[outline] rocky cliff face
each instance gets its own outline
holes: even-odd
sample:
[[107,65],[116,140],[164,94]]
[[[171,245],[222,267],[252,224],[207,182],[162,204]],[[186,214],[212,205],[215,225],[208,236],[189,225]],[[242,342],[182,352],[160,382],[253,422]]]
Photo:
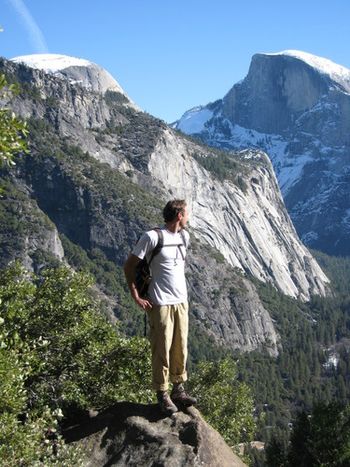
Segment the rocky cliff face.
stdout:
[[30,269],[34,269],[34,262],[39,268],[41,260],[38,250],[49,251],[51,255],[59,261],[64,260],[64,251],[55,224],[40,210],[35,199],[31,199],[28,188],[19,183],[12,184],[8,183],[4,183],[0,173],[1,184],[3,191],[1,196],[0,211],[0,235],[1,243],[0,268],[4,267],[11,261],[15,259],[20,259],[26,268]]
[[298,51],[287,51],[277,54],[258,54],[253,57],[247,77],[232,88],[222,100],[187,112],[175,126],[186,133],[196,134],[208,144],[229,149],[240,149],[250,147],[260,148],[267,152],[273,164],[287,207],[298,232],[304,243],[332,254],[350,254],[348,238],[350,231],[349,214],[350,196],[348,181],[350,170],[350,71],[325,59]]
[[189,269],[187,273],[191,301],[190,304],[191,312],[195,319],[199,330],[209,335],[220,347],[229,344],[230,348],[248,352],[252,349],[265,350],[272,356],[277,356],[280,345],[280,338],[275,328],[273,321],[261,302],[254,285],[239,273],[239,270],[234,270],[225,262],[223,256],[221,259],[210,254],[210,249],[203,244],[194,243],[189,256]]
[[193,239],[198,238],[190,271],[197,287],[192,286],[194,316],[200,326],[220,344],[245,350],[267,347],[272,355],[277,353],[278,337],[269,314],[263,307],[253,286],[248,280],[249,274],[272,284],[286,294],[306,300],[313,294],[325,295],[328,280],[310,254],[299,241],[285,209],[270,163],[264,154],[258,151],[248,151],[227,155],[183,138],[160,121],[133,108],[123,93],[111,91],[96,92],[69,79],[19,64],[2,61],[1,68],[12,79],[21,83],[23,91],[13,102],[13,110],[29,120],[31,128],[31,155],[19,161],[15,180],[37,204],[40,211],[51,220],[58,232],[88,252],[98,248],[111,260],[121,265],[142,230],[159,222],[158,214],[164,201],[173,196],[187,197],[192,213],[191,227]]

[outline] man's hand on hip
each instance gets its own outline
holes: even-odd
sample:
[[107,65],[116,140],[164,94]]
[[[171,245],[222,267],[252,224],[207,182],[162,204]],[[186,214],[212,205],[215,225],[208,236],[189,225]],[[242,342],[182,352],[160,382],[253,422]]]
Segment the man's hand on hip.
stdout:
[[145,311],[152,308],[153,306],[154,305],[150,302],[151,301],[147,299],[143,299],[139,297],[134,299],[138,306],[139,306]]

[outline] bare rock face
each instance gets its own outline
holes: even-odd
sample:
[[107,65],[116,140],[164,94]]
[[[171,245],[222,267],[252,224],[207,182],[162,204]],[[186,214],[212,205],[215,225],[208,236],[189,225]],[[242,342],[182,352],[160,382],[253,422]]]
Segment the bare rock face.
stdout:
[[121,466],[135,467],[152,466],[162,467],[200,466],[223,467],[242,467],[246,465],[233,452],[218,433],[206,423],[195,408],[190,408],[183,412],[179,412],[170,417],[165,417],[161,415],[157,406],[127,403],[125,402],[96,415],[77,426],[66,430],[65,437],[68,442],[77,442],[83,447],[86,457],[85,463],[86,467]]
[[[253,129],[261,133],[280,134],[297,130],[311,133],[318,137],[324,144],[335,145],[349,144],[350,101],[349,96],[350,84],[350,71],[325,59],[299,52],[288,51],[280,54],[257,54],[253,56],[247,77],[240,83],[235,85],[223,99],[223,109],[222,116],[243,127]],[[329,125],[328,119],[330,110],[332,114],[333,125]]]
[[[27,99],[18,99],[13,101],[12,105],[16,113],[27,119],[31,118],[44,119],[55,125],[60,132],[62,136],[68,136],[77,133],[81,133],[81,129],[95,129],[103,127],[108,120],[112,118],[110,109],[103,98],[101,94],[90,92],[88,100],[86,97],[86,88],[79,84],[74,85],[74,90],[72,93],[72,83],[68,79],[51,75],[40,69],[30,68],[22,64],[14,64],[7,62],[6,73],[17,72],[17,79],[22,85],[27,87],[34,96],[31,100]],[[119,120],[123,120],[120,115]]]
[[202,245],[193,245],[190,253],[188,262],[189,266],[187,275],[190,295],[190,306],[191,312],[201,330],[210,336],[218,346],[226,346],[239,351],[265,350],[271,355],[277,357],[280,344],[280,339],[270,315],[264,307],[252,282],[244,278],[239,272],[223,262],[216,261]]
[[312,107],[327,90],[328,84],[326,80],[319,79],[319,74],[313,68],[306,66],[304,62],[296,60],[292,57],[283,55],[279,56],[274,56],[262,54],[257,54],[253,56],[248,75],[242,83],[233,87],[225,97],[223,101],[223,115],[243,127],[251,128],[264,133],[278,133],[289,128],[295,115]]
[[10,187],[7,180],[4,191],[1,197],[1,207],[2,221],[0,224],[0,268],[4,267],[12,260],[17,259],[21,259],[24,266],[29,270],[33,270],[33,254],[37,259],[37,266],[40,267],[40,256],[45,255],[49,255],[51,259],[58,262],[64,260],[64,251],[56,226],[40,209],[35,200],[30,198],[30,192],[27,187],[20,184]]

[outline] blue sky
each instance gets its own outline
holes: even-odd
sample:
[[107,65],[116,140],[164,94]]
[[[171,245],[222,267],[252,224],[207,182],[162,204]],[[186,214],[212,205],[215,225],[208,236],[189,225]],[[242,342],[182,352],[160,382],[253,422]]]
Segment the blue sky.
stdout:
[[175,1],[159,0],[51,0],[0,0],[0,24],[4,31],[0,33],[0,54],[6,58],[33,53],[59,53],[88,59],[106,68],[139,106],[151,114],[170,122],[180,117],[183,112],[196,105],[208,103],[224,96],[229,89],[247,74],[252,54],[259,52],[275,52],[287,49],[296,49],[322,56],[350,68],[350,0],[296,0],[292,1],[274,0],[215,0],[179,0]]

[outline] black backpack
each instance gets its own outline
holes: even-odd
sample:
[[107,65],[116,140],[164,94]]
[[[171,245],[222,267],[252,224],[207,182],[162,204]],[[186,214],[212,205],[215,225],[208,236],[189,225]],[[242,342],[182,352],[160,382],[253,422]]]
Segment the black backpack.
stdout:
[[149,285],[152,279],[150,269],[150,265],[154,257],[159,253],[162,248],[164,243],[163,236],[161,229],[157,228],[153,228],[155,229],[158,235],[158,242],[151,255],[149,262],[147,260],[145,256],[138,264],[136,268],[135,283],[136,288],[138,292],[138,294],[141,298],[145,298],[147,296]]
[[[164,240],[162,230],[159,228],[154,228],[158,235],[158,242],[152,253],[148,263],[146,257],[141,260],[138,264],[136,268],[135,283],[136,288],[140,297],[143,298],[147,297],[148,289],[152,278],[150,270],[150,265],[154,257],[160,252],[164,245]],[[183,244],[186,247],[185,237],[182,229],[180,232],[182,238]],[[185,258],[180,247],[179,249],[183,259]],[[168,246],[176,246],[174,245],[165,245]]]

